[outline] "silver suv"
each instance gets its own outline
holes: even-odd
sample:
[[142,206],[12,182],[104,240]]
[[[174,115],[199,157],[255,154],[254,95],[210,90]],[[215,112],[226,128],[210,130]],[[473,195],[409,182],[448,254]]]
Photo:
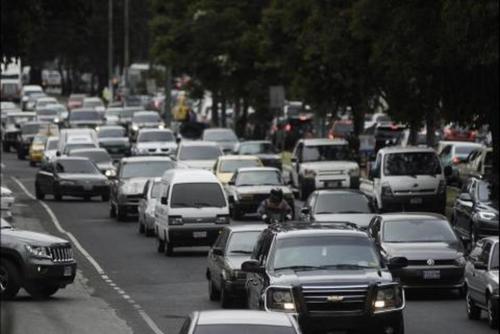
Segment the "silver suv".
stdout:
[[74,259],[71,244],[66,240],[45,234],[15,229],[2,218],[0,226],[1,243],[0,248],[0,300],[14,298],[21,287],[25,288],[34,298],[47,298],[74,281],[77,265]]

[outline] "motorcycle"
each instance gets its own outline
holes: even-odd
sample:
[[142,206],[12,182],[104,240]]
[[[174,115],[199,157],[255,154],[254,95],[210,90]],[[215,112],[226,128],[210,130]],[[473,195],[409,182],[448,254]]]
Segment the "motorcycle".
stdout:
[[292,220],[291,214],[287,214],[282,212],[268,212],[270,213],[263,214],[261,218],[265,223],[269,225],[283,223]]

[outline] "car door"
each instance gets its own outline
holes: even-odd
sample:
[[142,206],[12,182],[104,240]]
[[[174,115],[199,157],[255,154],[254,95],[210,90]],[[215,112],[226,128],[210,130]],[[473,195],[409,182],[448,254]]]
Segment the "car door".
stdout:
[[477,262],[484,264],[485,268],[481,269],[474,268],[472,274],[474,278],[472,286],[468,286],[471,290],[471,294],[473,298],[481,304],[486,306],[486,296],[485,294],[487,282],[487,268],[490,258],[492,247],[492,242],[486,239],[483,245],[482,250],[478,258]]
[[300,186],[299,185],[299,179],[300,161],[302,154],[303,147],[303,143],[299,141],[296,147],[293,152],[291,166],[292,166],[291,171],[291,177],[292,185],[296,187]]
[[455,201],[454,206],[454,227],[457,232],[463,237],[469,237],[469,228],[466,224],[466,214],[468,206],[472,207],[472,202],[459,197],[463,194],[468,194],[473,180],[468,180],[462,187],[458,197]]
[[[261,309],[264,307],[263,303],[262,296],[266,287],[266,273],[249,273],[247,277],[248,305],[250,309]],[[265,268],[266,264],[271,241],[272,239],[268,237],[263,233],[258,240],[257,245],[252,258],[258,261],[261,267]]]
[[142,197],[139,201],[138,209],[139,221],[144,221],[145,219],[145,212],[147,208],[147,203],[149,199],[148,197],[150,185],[152,184],[152,180],[148,180],[145,184],[143,190]]

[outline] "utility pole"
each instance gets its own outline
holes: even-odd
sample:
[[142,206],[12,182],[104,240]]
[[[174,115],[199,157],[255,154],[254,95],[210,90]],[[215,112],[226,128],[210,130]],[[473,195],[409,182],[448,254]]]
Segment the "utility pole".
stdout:
[[113,80],[112,82],[113,76],[113,0],[108,0],[108,88],[111,94],[111,100],[113,100],[114,93],[113,90]]
[[[128,81],[129,54],[129,0],[124,0],[124,56],[123,73],[124,93],[124,97],[126,98],[129,92]],[[125,104],[126,100],[124,98]]]

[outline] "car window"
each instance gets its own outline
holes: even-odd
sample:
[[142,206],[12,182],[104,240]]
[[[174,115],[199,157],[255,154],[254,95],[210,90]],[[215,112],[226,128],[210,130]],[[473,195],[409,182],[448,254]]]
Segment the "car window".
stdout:
[[435,175],[441,173],[441,165],[435,153],[431,152],[405,152],[401,153],[394,153],[386,154],[384,160],[384,174],[387,176],[414,175]]
[[239,172],[236,181],[236,185],[239,186],[268,185],[282,185],[281,175],[277,171],[271,170],[262,170],[260,171],[251,171]]
[[213,247],[214,248],[224,249],[225,248],[227,239],[228,239],[229,231],[228,229],[222,229],[224,230],[220,230],[219,235],[214,244]]
[[250,255],[254,247],[258,237],[260,235],[260,231],[246,231],[244,232],[234,232],[232,233],[228,242],[226,251],[228,255],[239,255],[246,254]]
[[171,161],[142,161],[140,162],[126,162],[122,164],[120,171],[120,178],[145,177],[149,178],[156,177],[161,177],[164,173],[166,171],[170,169],[175,168],[175,163]]
[[219,172],[224,173],[234,173],[238,168],[247,167],[256,167],[261,166],[261,165],[260,161],[256,160],[222,160],[220,163],[219,168]]
[[215,160],[223,154],[218,147],[214,146],[183,146],[180,151],[179,160]]
[[383,242],[400,243],[410,242],[414,243],[419,242],[455,242],[457,239],[447,220],[430,219],[412,220],[397,220],[385,222],[383,230]]
[[96,174],[101,173],[97,169],[93,163],[88,160],[60,160],[55,163],[55,169],[57,173],[63,173],[84,174]]
[[192,207],[196,208],[203,207],[225,207],[226,205],[225,198],[219,183],[182,183],[180,184],[175,184],[172,189],[171,200],[171,207],[175,208]]
[[498,270],[499,268],[499,242],[495,243],[491,260],[489,267],[489,270]]
[[364,195],[360,194],[340,193],[342,194],[325,193],[318,196],[317,204],[315,210],[315,214],[331,214],[335,213],[339,214],[346,213],[371,213],[371,211],[368,199]]
[[145,132],[140,132],[137,139],[137,142],[171,142],[175,141],[175,139],[173,133],[169,131],[147,131]]
[[304,146],[302,154],[302,162],[326,161],[347,160],[353,160],[348,145],[319,145],[317,146]]
[[474,146],[455,146],[455,156],[462,158],[464,158],[468,157],[470,153],[477,150],[478,148]]
[[236,334],[234,333],[243,334],[253,334],[257,333],[262,334],[296,334],[294,327],[274,326],[265,325],[245,324],[222,324],[220,325],[207,325],[197,326],[194,333],[197,334]]
[[491,242],[486,242],[483,247],[481,254],[479,256],[478,260],[483,263],[487,264],[489,261],[490,257],[491,247],[492,247]]

